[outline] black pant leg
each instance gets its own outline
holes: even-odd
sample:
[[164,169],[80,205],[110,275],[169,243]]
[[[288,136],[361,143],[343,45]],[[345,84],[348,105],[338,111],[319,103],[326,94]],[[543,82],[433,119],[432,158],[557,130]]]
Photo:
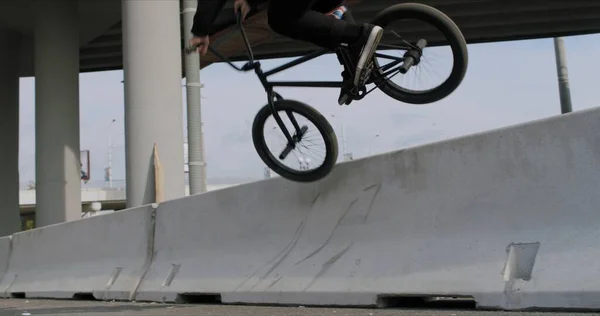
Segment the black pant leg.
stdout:
[[281,35],[297,40],[309,42],[325,48],[334,49],[343,43],[352,44],[358,40],[361,34],[361,26],[334,18],[313,10],[313,6],[318,5],[325,6],[326,2],[331,3],[332,0],[271,0],[268,10],[268,15],[269,25],[273,31]]

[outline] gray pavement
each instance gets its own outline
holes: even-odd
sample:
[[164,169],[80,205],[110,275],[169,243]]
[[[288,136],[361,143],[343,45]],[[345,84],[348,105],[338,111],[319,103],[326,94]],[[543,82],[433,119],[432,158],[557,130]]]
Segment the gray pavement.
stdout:
[[482,311],[451,309],[424,310],[420,309],[365,309],[329,308],[289,307],[244,306],[222,305],[174,305],[151,303],[135,303],[113,302],[50,300],[6,299],[0,299],[0,316],[48,316],[52,315],[69,316],[73,315],[114,316],[122,315],[135,316],[162,316],[166,315],[181,316],[198,316],[202,315],[211,316],[307,316],[449,316],[494,316],[505,315],[516,316],[521,315],[536,316],[567,315],[571,316],[580,315],[592,315],[590,314],[564,313],[533,313]]

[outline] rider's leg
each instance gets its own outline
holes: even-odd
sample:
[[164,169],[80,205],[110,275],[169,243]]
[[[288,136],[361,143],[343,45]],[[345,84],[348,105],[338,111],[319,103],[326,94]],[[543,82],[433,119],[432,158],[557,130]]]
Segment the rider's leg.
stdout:
[[[336,55],[338,60],[340,64],[343,68],[343,70],[341,74],[343,79],[342,79],[344,86],[340,89],[340,93],[338,99],[338,105],[350,104],[352,100],[349,95],[348,89],[353,87],[349,87],[352,83],[350,70],[346,68],[341,52],[338,50],[336,50]],[[356,21],[352,15],[351,11],[346,11],[343,18],[346,21],[350,23],[356,24]],[[331,8],[328,12],[332,10]]]
[[[330,13],[344,5],[345,0],[321,0],[315,2],[312,8],[315,11],[329,15]],[[357,24],[350,11],[346,11],[344,17],[345,21],[351,24]],[[342,56],[338,50],[336,50],[335,53],[341,66],[344,66],[344,62]],[[345,80],[350,78],[350,74],[347,69],[344,68],[342,75]],[[331,18],[335,18],[332,15]]]
[[356,65],[354,85],[362,85],[364,70],[370,70],[372,58],[382,34],[382,29],[378,26],[368,24],[360,25],[341,20],[335,19],[313,9],[316,4],[331,0],[271,0],[268,11],[269,24],[272,30],[287,37],[312,43],[325,48],[333,49],[343,45],[348,46]]
[[[338,105],[350,104],[352,100],[349,94],[349,89],[353,88],[352,76],[349,69],[347,69],[346,64],[343,58],[340,50],[336,50],[335,53],[339,63],[343,66],[343,70],[341,74],[343,79],[343,86],[340,90],[340,93],[338,99]],[[331,14],[342,6],[346,9],[344,5],[345,0],[340,3],[340,0],[320,0],[313,6],[313,10],[326,14],[334,18]],[[357,24],[350,10],[344,10],[344,14],[343,19],[347,22],[353,24]]]
[[315,0],[312,6],[312,10],[322,13],[328,13],[332,11],[340,6],[344,4],[345,0]]

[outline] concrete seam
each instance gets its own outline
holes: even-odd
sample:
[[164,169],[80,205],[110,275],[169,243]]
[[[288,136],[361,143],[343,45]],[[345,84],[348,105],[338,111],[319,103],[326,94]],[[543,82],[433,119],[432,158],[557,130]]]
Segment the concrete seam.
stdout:
[[129,299],[130,301],[134,301],[136,299],[137,293],[143,282],[151,266],[154,261],[155,256],[154,249],[155,234],[156,228],[156,215],[160,204],[153,203],[151,206],[152,207],[151,218],[151,224],[150,231],[148,237],[148,245],[146,257],[146,262],[141,275],[137,281],[135,287],[131,293]]

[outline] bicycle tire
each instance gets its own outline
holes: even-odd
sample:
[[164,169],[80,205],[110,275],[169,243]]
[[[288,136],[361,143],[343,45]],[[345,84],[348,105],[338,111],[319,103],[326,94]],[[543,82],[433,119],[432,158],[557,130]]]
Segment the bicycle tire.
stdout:
[[295,170],[280,163],[277,158],[269,151],[264,135],[264,128],[266,120],[272,115],[271,109],[268,104],[261,108],[255,117],[252,127],[252,136],[255,149],[260,158],[269,168],[282,177],[297,182],[311,182],[319,180],[325,177],[331,172],[337,161],[338,153],[338,147],[337,138],[334,130],[326,118],[315,109],[308,105],[294,100],[279,100],[274,102],[276,111],[290,111],[301,115],[305,117],[316,126],[324,140],[326,147],[326,156],[322,165],[311,171]]
[[[398,101],[411,104],[426,104],[435,102],[445,98],[456,90],[462,82],[466,74],[468,62],[468,52],[465,38],[456,24],[446,15],[442,12],[430,6],[417,3],[404,3],[394,5],[387,8],[378,13],[371,23],[379,26],[383,28],[391,22],[401,19],[417,19],[430,23],[443,33],[452,49],[454,59],[452,71],[449,77],[439,86],[425,92],[417,93],[412,93],[404,90],[393,83],[385,79],[380,69],[373,69],[372,76],[374,81],[386,80],[378,86],[382,92]],[[375,56],[374,63],[377,64]]]

